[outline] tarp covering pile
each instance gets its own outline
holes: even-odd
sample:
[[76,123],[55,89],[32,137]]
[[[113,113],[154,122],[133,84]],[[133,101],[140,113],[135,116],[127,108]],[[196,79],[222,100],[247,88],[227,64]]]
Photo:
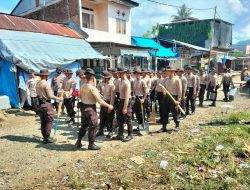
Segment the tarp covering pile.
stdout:
[[62,36],[46,34],[38,33],[16,31],[4,30],[0,30],[0,57],[5,60],[16,65],[24,70],[33,69],[38,73],[40,69],[48,68],[50,71],[54,71],[56,67],[64,67],[78,60],[83,59],[105,59],[105,57],[91,47],[89,43],[82,39],[71,38]]
[[175,52],[174,54],[170,48],[166,48],[160,45],[160,43],[157,43],[154,39],[138,37],[132,37],[132,44],[141,47],[146,47],[151,48],[156,50],[154,51],[150,51],[150,55],[152,56],[161,57],[159,58],[175,57],[176,55],[176,54]]

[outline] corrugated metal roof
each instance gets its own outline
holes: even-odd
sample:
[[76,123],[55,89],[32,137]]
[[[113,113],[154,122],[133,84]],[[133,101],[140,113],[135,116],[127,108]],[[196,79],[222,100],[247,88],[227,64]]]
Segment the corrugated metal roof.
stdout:
[[24,18],[20,17],[3,14],[0,14],[0,29],[10,30],[19,31],[31,32],[49,34],[63,36],[67,37],[83,39],[83,36],[82,36],[78,33],[72,29],[62,24],[55,23],[37,20]]

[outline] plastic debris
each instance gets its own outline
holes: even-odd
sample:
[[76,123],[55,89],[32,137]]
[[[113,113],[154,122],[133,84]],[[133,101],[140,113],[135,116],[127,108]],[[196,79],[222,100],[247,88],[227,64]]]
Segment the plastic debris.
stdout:
[[218,146],[217,145],[215,149],[216,151],[220,151],[225,148],[224,147],[223,145],[219,145]]
[[69,176],[67,175],[63,177],[63,180],[68,180],[69,178]]
[[135,157],[131,157],[130,160],[139,165],[143,164],[145,161],[145,159],[140,156],[133,156]]
[[156,156],[158,153],[154,151],[147,151],[149,152],[145,152],[144,151],[143,156],[152,157]]
[[169,163],[165,160],[162,160],[160,163],[160,168],[162,169],[166,169],[168,164]]
[[250,165],[246,163],[243,163],[239,165],[240,168],[249,169],[250,167]]

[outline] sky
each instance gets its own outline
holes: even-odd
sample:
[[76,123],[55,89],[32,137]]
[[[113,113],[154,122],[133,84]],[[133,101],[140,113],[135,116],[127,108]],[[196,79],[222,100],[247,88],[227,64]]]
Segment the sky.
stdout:
[[[203,8],[201,9],[209,8],[213,8],[217,5],[217,17],[234,24],[233,29],[233,43],[237,43],[239,41],[250,39],[250,0],[156,0],[156,1],[170,4],[180,6],[185,3],[189,8]],[[151,29],[157,22],[161,24],[167,23],[171,22],[172,17],[171,16],[177,13],[177,8],[152,3],[147,0],[133,0],[141,4],[137,7],[132,9],[132,35],[138,36],[142,36],[146,31]],[[15,6],[19,0],[0,0],[0,12],[9,13]],[[196,10],[192,10],[192,16],[201,19],[209,19],[213,18],[214,10],[201,10],[203,11]]]

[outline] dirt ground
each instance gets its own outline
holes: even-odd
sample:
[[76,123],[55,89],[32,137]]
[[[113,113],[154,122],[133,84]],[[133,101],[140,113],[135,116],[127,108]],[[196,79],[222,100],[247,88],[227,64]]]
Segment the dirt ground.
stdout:
[[[51,144],[43,145],[41,137],[39,119],[35,117],[33,111],[12,111],[4,115],[7,120],[0,123],[0,189],[71,189],[63,183],[68,179],[68,172],[74,170],[76,164],[78,164],[82,161],[90,161],[94,163],[101,160],[105,161],[113,157],[117,158],[127,156],[123,154],[129,149],[132,150],[138,147],[142,148],[151,142],[170,136],[181,136],[183,132],[197,127],[198,125],[206,122],[217,115],[238,111],[249,111],[250,105],[250,100],[248,96],[238,95],[235,101],[231,102],[222,102],[222,92],[220,89],[219,97],[217,103],[217,107],[197,108],[195,115],[189,116],[181,122],[181,131],[177,133],[167,134],[157,134],[141,137],[136,136],[132,141],[125,143],[114,141],[108,141],[104,138],[97,138],[97,144],[103,148],[99,151],[90,151],[86,150],[87,144],[87,139],[84,139],[82,150],[77,150],[74,145],[77,138],[78,129],[77,125],[71,126],[65,123],[65,117],[61,117],[59,129],[56,136],[57,140],[56,144]],[[153,132],[160,129],[161,125],[151,125],[149,129]],[[174,126],[171,120],[170,129]],[[207,100],[204,105],[211,104]]]

